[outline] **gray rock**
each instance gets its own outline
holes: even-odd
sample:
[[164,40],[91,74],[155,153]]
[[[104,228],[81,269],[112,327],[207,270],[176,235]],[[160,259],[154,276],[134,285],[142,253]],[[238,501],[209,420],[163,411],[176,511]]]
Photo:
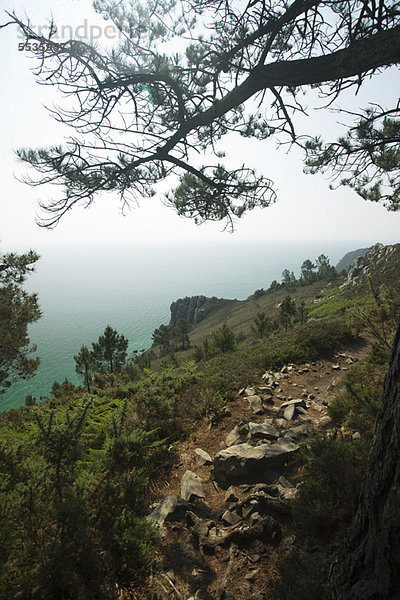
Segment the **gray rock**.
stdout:
[[167,494],[156,508],[152,511],[148,517],[148,519],[159,526],[163,526],[165,521],[181,520],[183,517],[187,507],[187,503],[181,498],[172,494]]
[[246,388],[245,391],[245,395],[248,396],[254,396],[256,394],[254,388]]
[[251,422],[248,424],[249,428],[249,439],[256,440],[261,439],[265,439],[274,441],[278,439],[280,434],[278,430],[265,423],[260,424]]
[[283,416],[287,421],[291,421],[294,417],[296,411],[296,407],[294,404],[290,404],[292,405],[289,405],[284,408]]
[[191,501],[196,499],[205,497],[200,477],[196,474],[189,470],[187,470],[184,474],[182,478],[181,485],[181,495],[184,500]]
[[240,434],[238,425],[237,427],[236,425],[233,430],[226,436],[226,441],[225,439],[226,445],[228,447],[239,443],[244,440],[243,436]]
[[262,403],[262,401],[260,397],[256,395],[252,396],[253,397],[248,398],[249,404],[249,406],[254,413],[257,414],[264,414],[264,407]]
[[273,388],[270,386],[257,386],[255,389],[256,393],[259,394],[267,396],[272,396],[273,394]]
[[238,430],[240,435],[243,436],[247,436],[249,431],[249,426],[248,422],[247,422],[242,419],[240,419],[240,420],[238,423]]
[[310,416],[302,414],[300,414],[299,413],[298,418],[302,423],[312,423],[317,424],[317,420],[311,418]]
[[298,436],[296,434],[293,430],[287,430],[284,435],[283,438],[283,440],[294,442],[296,441]]
[[208,465],[212,464],[212,460],[209,454],[200,448],[196,448],[195,451],[196,457],[199,463],[203,465]]
[[[293,434],[297,437],[303,437],[307,436],[310,432],[310,427],[304,424],[303,424],[292,428],[290,431]],[[289,434],[289,431],[286,433]]]
[[262,380],[269,386],[274,386],[275,382],[273,374],[267,372],[262,376]]
[[281,440],[283,441],[275,444],[263,444],[254,447],[246,443],[235,445],[219,452],[215,457],[213,463],[213,476],[215,480],[224,484],[239,481],[245,482],[251,480],[255,476],[261,476],[266,469],[276,469],[281,468],[291,454],[297,451],[299,447],[293,443]]
[[235,511],[226,510],[221,517],[221,520],[226,524],[230,526],[231,525],[235,525],[242,520],[242,517]]
[[283,403],[281,406],[282,409],[287,408],[285,407],[290,406],[294,405],[295,407],[299,407],[306,408],[306,404],[304,399],[302,398],[296,398],[298,399],[294,399],[288,400],[289,401]]
[[225,502],[236,502],[238,501],[238,497],[236,494],[234,486],[230,486],[227,491],[225,495]]

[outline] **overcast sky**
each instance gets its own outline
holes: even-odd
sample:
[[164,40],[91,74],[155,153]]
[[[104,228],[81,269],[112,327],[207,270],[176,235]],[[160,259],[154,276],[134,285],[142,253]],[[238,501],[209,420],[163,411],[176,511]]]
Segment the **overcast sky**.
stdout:
[[[19,52],[16,28],[0,30],[0,46],[2,69],[0,163],[1,191],[0,214],[0,240],[3,250],[28,247],[40,248],[45,245],[78,244],[125,244],[140,241],[190,241],[202,243],[212,240],[294,240],[298,241],[323,240],[349,240],[370,243],[399,241],[400,213],[389,213],[381,206],[365,202],[352,191],[345,188],[330,192],[328,179],[321,175],[304,175],[300,156],[296,151],[286,155],[285,149],[277,149],[273,141],[258,142],[230,137],[223,145],[231,165],[245,163],[275,181],[279,201],[270,208],[254,211],[239,221],[233,236],[222,230],[222,224],[209,224],[198,227],[188,220],[179,217],[158,198],[143,201],[124,216],[120,212],[118,200],[111,195],[101,196],[90,209],[76,208],[67,215],[56,229],[51,231],[41,229],[34,223],[38,199],[51,198],[53,188],[31,188],[17,181],[15,176],[24,172],[25,167],[18,164],[13,155],[13,149],[61,143],[66,130],[52,120],[43,105],[57,101],[56,91],[36,84],[29,68],[30,61],[24,52]],[[46,24],[46,17],[53,15],[58,26],[81,27],[80,34],[92,24],[105,28],[108,24],[91,9],[91,3],[87,0],[0,0],[2,23],[6,18],[4,10],[15,10],[19,15],[28,14],[36,26]],[[375,79],[355,99],[353,94],[346,98],[346,106],[364,106],[369,100],[389,105],[391,99],[397,97],[400,81],[398,69],[391,69]],[[333,137],[339,135],[338,115],[309,109],[309,121],[299,124],[308,132],[325,132]]]

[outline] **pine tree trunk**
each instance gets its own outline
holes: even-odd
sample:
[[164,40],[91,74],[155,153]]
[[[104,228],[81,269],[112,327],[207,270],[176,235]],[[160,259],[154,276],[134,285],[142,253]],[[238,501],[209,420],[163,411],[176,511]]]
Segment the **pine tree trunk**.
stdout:
[[388,373],[386,377],[382,404],[378,413],[376,430],[366,472],[361,488],[358,508],[340,554],[336,559],[332,569],[332,586],[334,598],[338,600],[394,600],[400,598],[400,323],[392,347]]

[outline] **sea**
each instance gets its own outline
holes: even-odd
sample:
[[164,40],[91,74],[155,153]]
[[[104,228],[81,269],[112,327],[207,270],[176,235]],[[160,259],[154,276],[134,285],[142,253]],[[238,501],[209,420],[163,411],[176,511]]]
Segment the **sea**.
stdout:
[[29,336],[32,344],[36,345],[41,364],[34,378],[15,382],[0,398],[0,412],[24,405],[27,394],[33,395],[37,400],[48,395],[54,381],[63,382],[66,378],[77,385],[82,380],[75,370],[74,356],[83,344],[89,347],[103,333],[105,326],[110,325],[129,340],[128,357],[135,351],[150,348],[152,332],[162,323],[168,324],[170,317],[170,304],[179,298],[202,294],[208,296],[244,300],[259,288],[267,289],[273,280],[281,281],[283,269],[287,268],[299,276],[302,262],[308,258],[312,260],[324,252],[333,266],[348,252],[364,246],[364,241],[317,242],[234,242],[230,238],[228,242],[187,243],[151,243],[131,245],[45,247],[38,250],[41,256],[35,272],[30,275],[23,286],[29,291],[37,293],[43,315],[39,321],[29,327]]

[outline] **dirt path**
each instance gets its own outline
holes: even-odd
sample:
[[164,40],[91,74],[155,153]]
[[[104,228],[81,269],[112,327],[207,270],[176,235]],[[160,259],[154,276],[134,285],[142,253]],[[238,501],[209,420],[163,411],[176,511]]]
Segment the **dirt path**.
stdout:
[[[296,444],[319,435],[325,435],[331,425],[327,408],[342,377],[353,363],[367,354],[370,345],[349,348],[338,354],[330,361],[326,360],[300,365],[288,365],[278,373],[267,375],[263,381],[254,382],[253,387],[240,391],[234,401],[229,403],[219,423],[212,427],[205,419],[194,435],[179,445],[178,458],[170,473],[168,481],[158,492],[158,503],[168,494],[180,496],[182,477],[188,471],[195,473],[201,480],[205,498],[190,503],[179,517],[164,523],[162,542],[156,554],[156,563],[161,572],[153,580],[154,598],[167,598],[207,600],[251,600],[267,599],[270,582],[276,575],[278,558],[284,546],[291,542],[284,519],[257,514],[248,509],[244,512],[248,498],[255,504],[260,499],[282,511],[296,492],[296,487],[301,479],[301,473],[288,465],[277,474],[278,480],[265,478],[256,486],[246,481],[231,487],[220,485],[212,479],[212,464],[203,464],[195,452],[198,448],[209,454],[212,461],[217,453],[231,445],[237,434],[237,425],[247,434],[248,423],[267,424],[279,431],[279,440],[290,440]],[[265,535],[245,543],[236,540],[239,531],[252,534],[255,525],[262,523],[265,528],[265,518],[279,521],[280,532],[277,538],[266,539]],[[249,404],[255,397],[259,397],[264,408],[263,414],[256,414]],[[297,400],[295,413],[289,421],[283,415],[285,408],[293,400]],[[213,536],[230,536],[227,541],[211,547],[208,541]],[[239,514],[237,523],[230,524],[225,520]]]

